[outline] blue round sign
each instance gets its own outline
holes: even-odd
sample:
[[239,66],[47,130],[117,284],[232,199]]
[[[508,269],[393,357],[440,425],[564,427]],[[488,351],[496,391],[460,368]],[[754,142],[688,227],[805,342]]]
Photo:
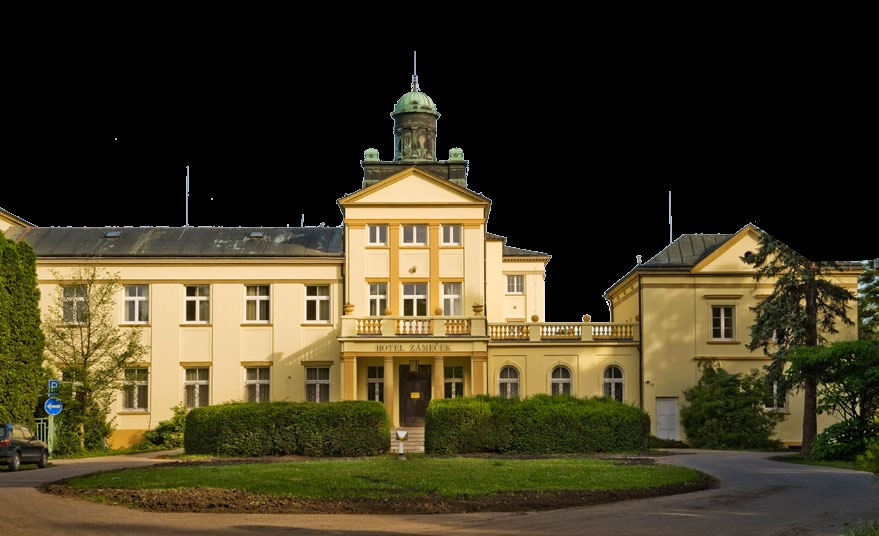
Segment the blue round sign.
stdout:
[[62,409],[62,403],[59,399],[55,398],[50,398],[45,401],[44,408],[48,415],[56,415],[60,413]]

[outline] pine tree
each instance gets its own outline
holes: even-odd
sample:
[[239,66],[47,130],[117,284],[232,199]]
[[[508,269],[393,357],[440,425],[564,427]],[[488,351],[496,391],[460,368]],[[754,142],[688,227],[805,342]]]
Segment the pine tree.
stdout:
[[[838,333],[837,322],[847,325],[855,324],[848,317],[849,302],[856,300],[853,292],[832,283],[824,275],[839,266],[835,262],[817,263],[806,258],[765,232],[761,232],[758,251],[744,255],[741,260],[756,269],[754,277],[757,282],[766,279],[774,282],[773,292],[750,310],[755,313],[755,322],[751,329],[751,338],[747,348],[752,351],[760,348],[773,359],[768,368],[769,378],[777,380],[784,378],[785,354],[792,348],[824,345],[827,335]],[[804,393],[804,409],[801,454],[810,456],[813,441],[817,434],[817,377],[807,373],[797,386]]]
[[858,306],[859,326],[859,340],[879,340],[879,259],[864,262],[865,270],[859,278]]

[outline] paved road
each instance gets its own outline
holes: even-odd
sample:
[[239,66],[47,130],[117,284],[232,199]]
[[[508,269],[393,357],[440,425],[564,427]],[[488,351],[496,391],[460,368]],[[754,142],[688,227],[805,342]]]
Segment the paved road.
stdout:
[[670,456],[657,458],[662,462],[688,466],[721,478],[721,488],[680,495],[545,512],[452,514],[390,516],[357,515],[157,514],[44,494],[37,489],[38,485],[89,472],[164,462],[150,454],[76,460],[56,460],[46,469],[31,469],[32,465],[17,473],[0,471],[0,487],[3,491],[2,529],[17,536],[89,536],[164,535],[168,536],[265,535],[423,535],[512,536],[541,534],[562,535],[667,536],[692,535],[841,536],[846,528],[869,522],[879,524],[879,479],[871,473],[796,465],[768,460],[770,454],[749,452],[674,450]]

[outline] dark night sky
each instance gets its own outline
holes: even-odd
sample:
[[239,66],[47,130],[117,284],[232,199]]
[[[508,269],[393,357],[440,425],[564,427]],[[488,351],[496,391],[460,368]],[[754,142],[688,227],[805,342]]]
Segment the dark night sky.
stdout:
[[[189,225],[262,226],[340,225],[342,216],[335,201],[361,187],[363,150],[377,147],[382,161],[393,158],[392,110],[397,99],[409,90],[416,49],[419,84],[439,109],[437,158],[446,159],[450,148],[459,146],[470,163],[469,188],[493,200],[487,231],[508,237],[508,245],[552,254],[547,270],[547,321],[574,321],[587,312],[597,321],[609,320],[602,293],[634,266],[636,254],[648,260],[681,233],[733,233],[751,222],[814,260],[862,260],[877,257],[875,143],[870,136],[876,87],[860,63],[867,53],[836,54],[827,43],[795,47],[784,41],[754,41],[707,40],[696,46],[676,38],[611,47],[591,42],[561,46],[508,45],[482,51],[437,46],[355,47],[353,52],[310,50],[306,41],[274,47],[193,44],[163,53],[152,49],[60,49],[35,69],[24,61],[12,63],[11,72],[29,73],[15,78],[7,126],[0,207],[39,226],[180,226]],[[186,199],[186,166],[190,167],[190,196]]]

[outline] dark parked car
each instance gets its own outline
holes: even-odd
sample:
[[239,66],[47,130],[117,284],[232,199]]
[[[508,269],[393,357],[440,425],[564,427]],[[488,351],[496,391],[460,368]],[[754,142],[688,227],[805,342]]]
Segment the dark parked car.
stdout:
[[19,471],[21,464],[35,463],[40,469],[48,466],[49,446],[38,438],[28,425],[5,423],[0,428],[0,464],[7,464],[9,471]]

